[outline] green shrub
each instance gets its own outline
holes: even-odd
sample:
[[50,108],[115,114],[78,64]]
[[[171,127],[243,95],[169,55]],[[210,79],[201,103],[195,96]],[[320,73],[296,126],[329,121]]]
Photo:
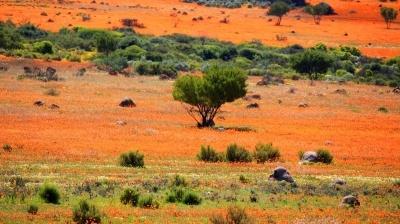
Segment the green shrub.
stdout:
[[60,203],[61,195],[58,188],[55,184],[47,183],[45,183],[39,190],[39,196],[47,203],[58,204]]
[[201,146],[201,151],[197,154],[197,158],[199,161],[212,162],[221,162],[224,160],[223,156],[225,156],[221,153],[216,152],[216,150],[212,148],[208,144],[207,148],[206,146]]
[[171,203],[182,202],[185,193],[185,189],[181,187],[176,187],[172,189],[167,191],[166,196],[166,202],[167,202]]
[[232,144],[227,147],[226,158],[228,162],[251,162],[252,160],[252,158],[249,152],[249,151],[242,147],[240,147],[235,144]]
[[184,187],[188,185],[185,178],[177,174],[177,175],[174,176],[172,180],[171,185],[173,187]]
[[387,83],[389,87],[396,87],[400,86],[400,83],[399,82],[395,80],[392,80]]
[[122,204],[127,205],[125,204],[130,204],[132,206],[137,206],[138,204],[140,193],[136,190],[132,188],[125,188],[120,197],[120,200]]
[[155,199],[154,199],[153,195],[148,195],[144,197],[142,197],[140,198],[138,204],[139,207],[143,208],[154,209],[158,209],[160,205],[160,203]]
[[383,107],[379,107],[378,110],[379,111],[384,113],[388,113],[389,111],[386,107],[382,106]]
[[187,205],[199,205],[202,201],[202,199],[196,192],[192,191],[186,191],[183,197],[182,202],[183,203]]
[[131,151],[127,153],[122,153],[119,158],[119,163],[121,166],[132,167],[144,167],[144,155],[140,153],[137,151]]
[[242,183],[249,183],[250,181],[250,179],[242,174],[239,176],[239,181]]
[[255,150],[253,154],[253,156],[257,162],[258,163],[263,163],[267,162],[276,161],[280,158],[280,152],[278,148],[272,146],[272,143],[264,144],[259,143],[259,144],[256,145]]
[[95,205],[89,203],[86,199],[83,199],[79,201],[78,205],[74,206],[72,210],[72,218],[74,222],[80,224],[97,223],[101,223],[101,215],[99,211]]
[[38,212],[38,206],[33,204],[29,205],[29,206],[27,210],[28,213],[31,214],[36,215]]
[[52,54],[54,53],[54,49],[53,44],[49,41],[40,41],[42,42],[37,42],[33,44],[33,51],[43,54]]
[[298,152],[299,159],[302,160],[303,156],[305,152],[301,150],[301,151]]
[[333,157],[328,150],[322,149],[318,149],[317,151],[318,161],[326,164],[330,164],[332,162],[333,158]]

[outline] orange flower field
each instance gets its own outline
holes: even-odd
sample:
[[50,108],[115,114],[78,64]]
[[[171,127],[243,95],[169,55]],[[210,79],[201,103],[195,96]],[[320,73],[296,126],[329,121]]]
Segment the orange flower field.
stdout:
[[[174,81],[163,81],[151,76],[111,76],[87,62],[77,63],[61,61],[32,60],[0,56],[0,62],[9,65],[8,71],[0,70],[0,223],[72,223],[73,209],[80,199],[86,199],[99,209],[103,223],[212,223],[211,218],[217,215],[227,216],[227,208],[235,205],[246,210],[250,223],[400,223],[400,94],[393,92],[391,87],[351,83],[340,84],[326,81],[316,81],[313,86],[306,80],[285,80],[285,84],[262,86],[255,85],[262,77],[249,77],[247,81],[247,94],[259,94],[262,99],[240,99],[223,105],[215,120],[217,128],[198,128],[195,121],[186,111],[187,106],[173,99],[172,93]],[[237,43],[259,38],[265,45],[280,46],[300,44],[308,48],[321,41],[330,47],[345,45],[357,47],[367,56],[389,58],[400,55],[399,22],[395,21],[389,30],[379,14],[379,4],[399,8],[399,2],[369,0],[351,1],[327,0],[338,15],[323,17],[320,25],[316,25],[310,16],[299,10],[292,11],[282,19],[282,26],[275,26],[265,14],[266,9],[243,7],[239,9],[210,8],[182,2],[178,0],[126,1],[119,0],[107,2],[82,1],[0,1],[0,21],[11,19],[20,25],[28,21],[41,28],[56,31],[63,27],[83,26],[109,29],[121,25],[120,20],[124,18],[135,18],[147,28],[135,29],[140,34],[159,35],[178,33],[216,38]],[[227,146],[234,143],[252,152],[258,143],[271,143],[280,150],[281,157],[278,161],[265,163],[207,163],[198,161],[196,157],[202,146],[210,146],[220,152],[226,152]],[[187,181],[186,187],[198,193],[202,200],[200,206],[166,202],[177,174]],[[128,187],[138,188],[142,195],[152,195],[161,204],[157,210],[121,204],[122,190]],[[62,81],[43,82],[21,77],[24,66],[54,67]],[[327,149],[333,156],[333,164],[299,164],[299,152]],[[145,168],[129,168],[120,166],[118,162],[120,154],[136,149],[144,155]],[[44,203],[37,193],[44,183],[55,183],[61,194],[61,201],[57,204]],[[286,167],[296,183],[268,181],[269,175],[279,166]],[[358,196],[361,206],[339,207],[344,195]],[[131,98],[137,106],[127,108],[117,106],[126,97]],[[346,180],[346,186],[331,185],[331,181],[338,178]],[[89,13],[92,20],[83,22],[77,13]],[[38,205],[38,214],[31,214],[26,211],[30,205]],[[75,76],[80,67],[88,70],[84,76]],[[277,41],[276,35],[286,35],[287,41]],[[259,108],[245,108],[250,103],[259,103]],[[191,19],[199,15],[207,19],[195,22]],[[230,22],[226,24],[218,22],[228,15]],[[43,106],[33,105],[38,100],[45,102]],[[335,93],[339,89],[345,89],[345,94]],[[388,109],[387,113],[380,111],[380,106]],[[57,104],[59,108],[51,109],[50,104]],[[126,121],[126,125],[118,125],[117,121]],[[299,107],[304,101],[309,107]],[[178,14],[178,10],[189,15]]]

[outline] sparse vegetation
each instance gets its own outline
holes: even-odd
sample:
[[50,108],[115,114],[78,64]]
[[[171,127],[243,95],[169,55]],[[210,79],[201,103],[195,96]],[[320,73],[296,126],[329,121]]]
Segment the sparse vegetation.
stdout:
[[119,158],[119,163],[121,166],[130,167],[144,167],[144,155],[140,153],[140,152],[136,150],[137,151],[131,151],[126,153],[122,153]]
[[34,204],[30,204],[27,210],[28,213],[34,215],[36,215],[38,212],[38,206]]
[[76,223],[80,224],[95,223],[101,223],[102,219],[101,218],[101,214],[98,209],[95,205],[90,203],[85,199],[81,199],[77,205],[75,205],[72,211],[72,220]]
[[330,153],[329,150],[323,149],[318,149],[317,151],[318,161],[322,163],[328,164],[332,163],[333,157]]
[[281,155],[280,154],[279,148],[275,147],[272,146],[272,143],[270,143],[264,144],[260,143],[256,145],[255,150],[253,154],[254,159],[259,163],[271,162],[275,161],[279,159]]
[[252,160],[252,158],[250,152],[243,147],[241,147],[236,144],[232,144],[227,147],[226,156],[227,161],[230,162],[236,163],[237,162],[245,163],[253,161]]
[[224,160],[224,155],[223,153],[219,153],[214,149],[210,147],[212,146],[203,146],[205,145],[201,146],[201,151],[197,154],[197,158],[199,161],[212,162],[223,162]]
[[136,206],[138,205],[140,193],[135,189],[131,188],[127,188],[125,189],[124,189],[120,197],[120,200],[122,204],[126,205],[128,204],[135,207]]

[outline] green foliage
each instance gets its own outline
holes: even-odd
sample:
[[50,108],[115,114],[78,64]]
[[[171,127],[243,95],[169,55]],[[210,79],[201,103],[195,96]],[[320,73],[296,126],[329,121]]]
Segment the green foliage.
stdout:
[[37,205],[33,204],[30,204],[27,210],[28,213],[34,215],[36,215],[38,213],[38,209],[39,209]]
[[37,42],[33,44],[33,50],[36,52],[43,54],[52,54],[54,53],[54,49],[53,44],[49,41],[40,41],[42,42]]
[[60,202],[61,197],[61,193],[59,191],[58,187],[54,184],[49,183],[45,183],[44,185],[40,187],[39,191],[39,195],[46,203],[59,204]]
[[333,158],[334,157],[330,154],[329,150],[322,149],[318,149],[317,151],[318,161],[326,164],[330,164],[332,162]]
[[159,201],[155,199],[153,195],[148,195],[143,197],[142,196],[139,200],[138,205],[140,208],[154,209],[158,209],[160,205]]
[[72,212],[72,220],[76,223],[80,224],[97,223],[101,223],[101,214],[98,209],[94,204],[90,204],[86,199],[81,199],[78,204],[73,207]]
[[207,147],[203,145],[202,147],[201,145],[201,151],[197,154],[197,158],[199,161],[212,162],[223,162],[224,160],[224,156],[222,153],[218,153],[215,149],[211,148],[212,147],[208,145]]
[[386,107],[382,106],[383,107],[379,107],[378,110],[379,111],[384,113],[388,113],[389,111]]
[[252,161],[252,158],[250,152],[243,147],[240,147],[236,144],[232,144],[227,147],[226,156],[226,158],[228,162],[238,162],[247,163]]
[[11,25],[9,25],[5,22],[0,22],[0,48],[2,48],[6,50],[17,49],[19,49],[23,48],[21,35],[17,32],[16,33],[16,28]]
[[157,75],[164,74],[171,78],[175,78],[179,75],[175,68],[172,68],[171,66],[157,62],[145,61],[139,61],[134,64],[135,70],[139,75]]
[[122,204],[126,205],[128,204],[135,207],[136,206],[138,205],[140,194],[141,193],[132,188],[127,188],[125,189],[124,189],[120,197],[120,200]]
[[328,7],[330,6],[325,3],[321,2],[316,5],[309,5],[304,8],[304,11],[308,14],[312,15],[314,19],[314,22],[318,25],[319,25],[323,15],[326,15],[328,12]]
[[383,19],[384,19],[387,26],[387,29],[389,29],[392,22],[397,18],[398,12],[394,9],[390,7],[381,7],[380,9],[380,13]]
[[302,159],[305,152],[301,150],[301,151],[298,152],[298,155],[300,161]]
[[202,199],[196,192],[189,190],[185,192],[182,199],[182,203],[186,204],[187,205],[199,205],[202,201]]
[[182,187],[173,187],[172,189],[167,191],[166,194],[166,202],[171,203],[183,202],[183,198],[185,193],[185,189]]
[[253,156],[257,162],[258,163],[262,163],[276,161],[280,158],[280,153],[279,148],[275,147],[272,146],[272,143],[262,144],[263,143],[258,143],[255,148],[255,152],[254,150]]
[[178,174],[174,176],[171,182],[171,186],[176,187],[184,187],[188,185],[188,182],[187,184],[186,179]]
[[312,80],[314,79],[318,79],[319,75],[319,74],[326,73],[332,61],[332,60],[328,54],[324,51],[316,50],[306,50],[305,52],[297,54],[291,57],[291,61],[293,69],[300,73],[306,73],[308,74],[310,79]]
[[[199,127],[208,127],[214,125],[213,119],[223,104],[228,102],[232,102],[237,99],[243,97],[246,93],[246,83],[247,77],[244,71],[237,68],[225,66],[211,66],[202,77],[192,76],[182,76],[181,78],[177,79],[174,85],[173,94],[174,99],[188,104],[196,108],[197,110],[188,109],[189,114],[197,121]],[[201,123],[194,116],[198,113],[201,117]]]
[[32,24],[28,23],[25,23],[18,28],[16,32],[22,36],[26,38],[35,39],[43,38],[47,36],[49,33],[46,31],[42,30],[38,28]]
[[108,56],[110,52],[114,51],[117,47],[117,41],[116,37],[111,34],[107,33],[103,33],[105,34],[98,34],[95,36],[96,40],[96,43],[98,52],[106,53],[104,54],[107,56]]
[[127,153],[122,153],[119,158],[119,163],[121,166],[130,167],[144,167],[144,155],[140,153],[138,152],[140,151],[131,151]]
[[270,7],[268,12],[265,14],[269,16],[274,16],[278,17],[278,21],[277,21],[276,25],[280,25],[281,23],[282,17],[288,13],[291,9],[291,6],[288,4],[282,1],[274,1],[276,2],[272,3]]

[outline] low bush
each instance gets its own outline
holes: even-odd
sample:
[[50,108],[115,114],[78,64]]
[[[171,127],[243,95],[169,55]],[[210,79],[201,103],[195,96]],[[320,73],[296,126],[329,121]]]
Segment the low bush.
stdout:
[[119,163],[121,166],[130,167],[144,167],[144,155],[140,153],[137,151],[129,151],[131,152],[121,154],[119,158]]
[[260,143],[256,145],[255,150],[253,154],[253,156],[257,162],[258,163],[263,163],[267,162],[276,161],[280,158],[280,152],[278,148],[272,146],[272,143],[264,144]]
[[226,156],[226,158],[228,162],[241,162],[245,163],[253,161],[252,160],[252,158],[250,152],[243,147],[239,147],[239,146],[235,144],[232,144],[227,147]]
[[378,110],[379,111],[384,113],[388,113],[389,111],[386,107],[382,106],[383,107],[379,107]]
[[86,199],[81,199],[77,205],[73,207],[72,212],[72,218],[74,222],[80,224],[97,223],[101,223],[101,214],[98,209],[95,205],[89,203]]
[[45,95],[54,96],[58,96],[60,94],[57,90],[53,88],[51,88],[47,89],[44,93]]
[[177,187],[172,189],[166,192],[166,202],[172,203],[181,202],[182,202],[184,194],[185,194],[185,189],[181,187]]
[[29,205],[29,206],[27,210],[28,213],[31,214],[36,215],[38,212],[38,206],[33,204]]
[[171,182],[171,186],[174,187],[184,187],[188,185],[185,178],[177,174],[177,175],[174,176]]
[[218,153],[215,149],[211,148],[211,146],[207,145],[209,146],[201,146],[201,151],[197,154],[197,158],[199,161],[210,162],[223,162],[224,158],[223,159],[224,155],[222,153]]
[[195,192],[190,190],[188,192],[187,190],[183,196],[182,203],[186,204],[187,205],[198,205],[202,202],[202,198]]
[[54,184],[49,183],[45,183],[39,190],[39,195],[46,203],[59,204],[60,202],[61,197],[61,193],[59,191],[58,187]]
[[141,193],[136,190],[132,188],[128,188],[124,189],[120,197],[120,199],[121,203],[125,205],[129,204],[132,206],[137,206],[138,204],[140,194]]
[[139,199],[138,206],[142,208],[153,209],[158,209],[160,205],[161,204],[157,201],[159,200],[154,199],[153,195],[148,195]]
[[328,150],[322,149],[318,149],[317,151],[318,161],[326,164],[330,164],[332,162],[333,158],[333,157]]
[[225,217],[223,215],[219,214],[218,215],[214,214],[210,217],[210,222],[213,224],[247,224],[254,223],[252,219],[251,219],[249,215],[244,208],[237,206],[231,206],[227,208],[227,213]]

